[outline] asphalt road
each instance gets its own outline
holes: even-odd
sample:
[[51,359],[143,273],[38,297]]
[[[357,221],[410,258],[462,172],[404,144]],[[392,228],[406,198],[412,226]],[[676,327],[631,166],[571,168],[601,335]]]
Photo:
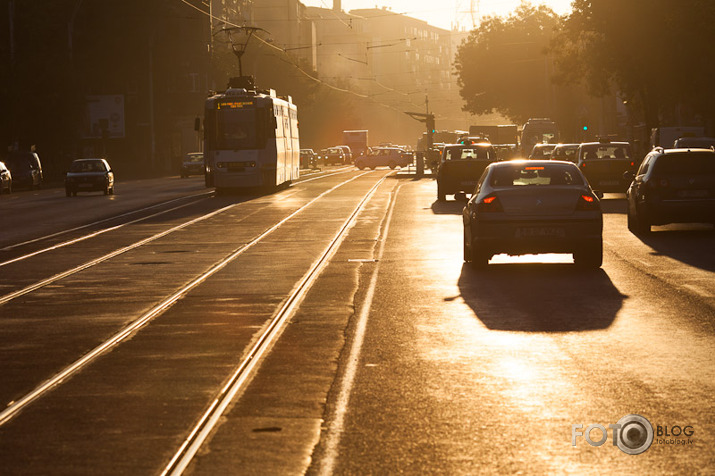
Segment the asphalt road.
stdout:
[[[88,194],[66,199],[61,188],[0,196],[0,407],[0,466],[2,474],[162,474],[181,453],[182,446],[199,427],[206,433],[182,470],[187,474],[430,474],[631,472],[657,474],[707,474],[715,465],[715,279],[715,233],[710,225],[656,226],[652,235],[640,240],[627,230],[623,196],[607,195],[604,201],[604,265],[597,272],[576,270],[569,255],[496,256],[486,271],[473,271],[462,262],[461,201],[437,202],[435,181],[382,170],[362,172],[347,168],[330,168],[275,194],[211,197],[199,176],[118,183],[116,195]],[[654,443],[641,455],[629,455],[614,446],[611,428],[603,446],[591,446],[584,436],[589,425],[608,427],[632,413],[647,418],[653,429]],[[244,361],[254,365],[230,398],[222,398]],[[283,318],[259,355],[246,359],[278,317]],[[225,405],[208,428],[197,426],[218,400]],[[601,441],[600,429],[589,432],[591,441]]]

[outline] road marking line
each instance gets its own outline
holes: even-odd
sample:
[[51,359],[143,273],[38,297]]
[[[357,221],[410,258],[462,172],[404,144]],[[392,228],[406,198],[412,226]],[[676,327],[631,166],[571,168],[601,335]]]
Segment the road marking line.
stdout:
[[392,195],[389,209],[384,219],[376,255],[376,261],[364,301],[362,304],[354,336],[340,388],[332,421],[327,430],[325,454],[320,463],[319,475],[324,476],[329,476],[334,473],[334,469],[339,453],[339,445],[344,428],[345,418],[353,386],[355,382],[361,350],[366,333],[367,323],[375,293],[380,265],[397,197],[401,184]]

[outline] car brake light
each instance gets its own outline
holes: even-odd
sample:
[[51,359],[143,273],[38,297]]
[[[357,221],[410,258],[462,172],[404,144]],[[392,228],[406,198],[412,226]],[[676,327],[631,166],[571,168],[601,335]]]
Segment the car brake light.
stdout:
[[576,210],[599,210],[599,203],[597,199],[591,195],[581,194],[578,200]]
[[480,201],[477,206],[478,211],[483,212],[504,212],[501,204],[496,195],[489,195]]

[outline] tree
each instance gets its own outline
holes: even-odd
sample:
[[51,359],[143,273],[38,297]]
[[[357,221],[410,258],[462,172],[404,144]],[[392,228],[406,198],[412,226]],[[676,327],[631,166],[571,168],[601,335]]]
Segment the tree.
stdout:
[[524,1],[509,17],[487,17],[458,48],[455,65],[461,97],[467,102],[462,109],[477,115],[498,112],[517,122],[524,122],[530,117],[548,117],[554,114],[554,100],[550,77],[551,62],[546,53],[559,22],[559,17],[549,7],[541,6],[535,7]]
[[682,121],[674,113],[686,107],[712,118],[715,112],[715,101],[711,92],[715,71],[715,54],[710,47],[715,36],[711,26],[715,16],[715,4],[707,0],[574,0],[572,14],[565,19],[560,33],[552,44],[551,51],[554,55],[558,82],[583,81],[594,95],[602,95],[615,88],[641,113],[648,129],[657,126],[660,121],[675,123]]

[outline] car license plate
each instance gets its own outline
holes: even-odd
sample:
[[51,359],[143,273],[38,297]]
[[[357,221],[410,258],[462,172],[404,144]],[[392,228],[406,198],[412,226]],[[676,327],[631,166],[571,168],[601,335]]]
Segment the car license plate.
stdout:
[[678,196],[681,198],[703,198],[708,197],[709,194],[707,190],[682,190],[678,192]]
[[521,227],[516,229],[516,237],[519,238],[542,237],[565,237],[565,232],[564,228],[558,227]]
[[619,183],[619,181],[615,180],[601,180],[600,182],[599,180],[599,185],[605,186],[618,185]]
[[228,168],[229,171],[234,172],[243,172],[245,171],[245,167],[243,165],[237,164],[233,164],[229,163]]
[[80,182],[79,187],[84,188],[89,188],[93,186],[93,184],[91,183],[81,183]]

